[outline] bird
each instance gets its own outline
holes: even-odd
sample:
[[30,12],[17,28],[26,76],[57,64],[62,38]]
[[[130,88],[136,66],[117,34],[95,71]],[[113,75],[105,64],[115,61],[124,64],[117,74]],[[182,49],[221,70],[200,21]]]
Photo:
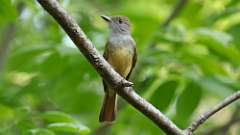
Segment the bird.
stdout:
[[[103,56],[116,72],[117,72],[123,77],[127,80],[128,80],[135,66],[137,60],[137,56],[136,45],[135,41],[131,35],[131,25],[129,20],[128,17],[124,16],[112,16],[110,17],[102,14],[101,18],[106,22],[107,22],[109,29],[109,35],[108,40],[106,44],[105,49]],[[99,118],[100,123],[111,123],[116,119],[117,103],[117,98],[116,91],[112,88],[103,80],[104,91],[105,93],[103,102]]]

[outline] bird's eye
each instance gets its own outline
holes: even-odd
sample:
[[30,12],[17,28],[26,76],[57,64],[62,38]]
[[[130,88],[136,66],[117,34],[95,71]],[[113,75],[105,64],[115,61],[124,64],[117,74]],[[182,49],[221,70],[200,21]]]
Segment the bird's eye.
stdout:
[[120,19],[119,18],[119,23],[122,24],[122,20]]

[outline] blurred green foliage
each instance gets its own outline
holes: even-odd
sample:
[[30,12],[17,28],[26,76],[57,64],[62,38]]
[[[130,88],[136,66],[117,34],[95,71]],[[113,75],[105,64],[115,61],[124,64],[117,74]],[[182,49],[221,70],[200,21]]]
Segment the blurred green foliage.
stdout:
[[[240,4],[239,0],[190,0],[179,15],[168,27],[160,27],[171,12],[176,2],[172,0],[140,0],[136,1],[128,0],[119,1],[107,0],[59,0],[63,6],[77,21],[97,48],[102,52],[108,35],[106,24],[101,20],[100,15],[124,15],[129,17],[133,25],[133,36],[137,43],[138,57],[137,66],[131,78],[135,84],[135,90],[162,111],[181,127],[185,128],[192,119],[218,101],[232,93],[240,89]],[[0,135],[7,135],[28,134],[32,135],[77,134],[92,134],[99,131],[98,115],[102,101],[103,91],[101,79],[97,73],[85,59],[60,27],[41,7],[36,1],[14,0],[0,0],[0,51],[4,45],[5,38],[11,41],[2,67],[0,64]],[[164,134],[161,130],[139,112],[120,99],[121,108],[111,130],[105,132],[110,135],[147,135]],[[195,133],[200,134],[206,130],[213,128],[227,121],[226,120],[219,124],[219,120],[224,118],[211,119]],[[239,102],[229,107],[227,112],[220,112],[224,116],[229,116],[239,104]],[[240,131],[240,123],[237,128],[228,130],[228,134],[237,135]],[[8,39],[8,28],[15,27],[13,39]]]

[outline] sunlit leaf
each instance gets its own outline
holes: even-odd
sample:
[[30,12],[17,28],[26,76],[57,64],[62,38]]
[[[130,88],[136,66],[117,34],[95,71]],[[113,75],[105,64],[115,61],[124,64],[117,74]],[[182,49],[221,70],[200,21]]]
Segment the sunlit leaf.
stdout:
[[76,122],[76,120],[74,118],[67,114],[62,112],[54,111],[49,111],[42,114],[43,119],[44,119],[50,122]]
[[90,129],[83,125],[78,123],[53,123],[48,125],[48,129],[55,131],[66,132],[70,132],[77,133],[86,134],[90,132]]
[[224,10],[223,11],[223,12],[218,13],[220,12],[218,12],[214,14],[210,15],[207,21],[209,21],[209,23],[211,23],[217,21],[218,19],[222,19],[232,15],[235,13],[239,13],[240,9],[240,8],[236,6],[237,7],[233,6],[231,7],[229,7]]
[[215,42],[224,45],[222,46],[226,46],[233,40],[232,36],[226,33],[218,31],[214,31],[204,28],[200,28],[196,30],[197,35],[198,33],[198,38],[200,38],[200,39],[208,41],[211,40]]

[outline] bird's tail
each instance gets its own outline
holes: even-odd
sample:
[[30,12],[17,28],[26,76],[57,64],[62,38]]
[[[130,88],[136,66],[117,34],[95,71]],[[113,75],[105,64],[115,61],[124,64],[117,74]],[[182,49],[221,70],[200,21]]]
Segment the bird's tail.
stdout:
[[117,103],[116,96],[116,92],[112,90],[110,91],[115,93],[113,93],[105,92],[105,95],[103,103],[100,114],[99,119],[100,122],[111,122],[115,120],[116,112],[116,108],[117,104],[116,101]]

